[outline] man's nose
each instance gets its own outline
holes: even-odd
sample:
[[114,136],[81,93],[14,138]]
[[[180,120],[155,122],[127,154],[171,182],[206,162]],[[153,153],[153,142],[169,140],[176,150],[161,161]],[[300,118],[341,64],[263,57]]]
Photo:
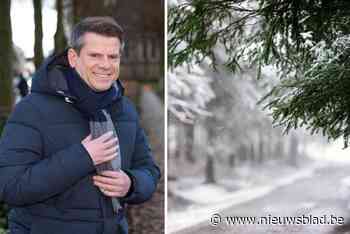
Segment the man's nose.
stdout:
[[109,69],[112,65],[112,64],[109,58],[108,57],[105,57],[101,58],[101,59],[99,63],[99,66],[104,69]]

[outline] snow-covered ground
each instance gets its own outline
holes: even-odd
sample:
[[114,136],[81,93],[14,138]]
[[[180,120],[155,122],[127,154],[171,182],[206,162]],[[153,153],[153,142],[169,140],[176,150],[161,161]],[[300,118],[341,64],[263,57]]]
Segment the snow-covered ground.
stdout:
[[[226,208],[236,205],[244,203],[268,194],[277,188],[291,184],[298,180],[311,177],[316,169],[328,166],[334,162],[350,163],[350,154],[348,149],[342,150],[342,141],[337,141],[325,147],[319,144],[311,145],[307,148],[307,154],[316,161],[306,164],[302,167],[297,169],[292,167],[282,166],[276,162],[268,164],[258,169],[254,170],[248,167],[237,168],[237,178],[221,180],[217,185],[201,183],[201,179],[197,178],[185,178],[175,182],[169,181],[168,187],[172,194],[186,201],[186,205],[182,207],[176,207],[168,211],[167,220],[167,232],[172,233],[180,230],[209,220],[212,215]],[[350,177],[343,180],[344,187],[350,189]],[[344,194],[348,194],[345,190]],[[236,189],[229,189],[230,187]]]
[[[252,186],[246,185],[241,189],[231,192],[226,190],[222,185],[201,184],[201,185],[189,187],[184,189],[179,189],[180,185],[174,185],[172,192],[177,196],[179,196],[194,203],[183,210],[171,211],[170,209],[167,216],[167,229],[169,233],[172,233],[199,223],[201,222],[208,221],[213,214],[228,207],[246,202],[263,196],[271,192],[276,188],[290,184],[299,179],[310,177],[312,176],[314,170],[322,166],[319,162],[309,166],[301,170],[299,170],[279,178],[277,177],[268,179],[265,184],[256,185]],[[274,172],[278,175],[277,166]],[[280,169],[281,174],[286,174],[286,172],[282,172]]]

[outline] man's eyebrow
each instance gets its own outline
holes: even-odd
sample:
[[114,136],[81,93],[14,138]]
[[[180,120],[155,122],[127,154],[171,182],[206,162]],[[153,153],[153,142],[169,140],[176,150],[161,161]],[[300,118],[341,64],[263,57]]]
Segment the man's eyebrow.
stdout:
[[[88,53],[89,55],[94,54],[99,55],[103,55],[103,53],[93,51],[89,51]],[[120,53],[109,53],[111,54],[107,54],[107,56],[119,57],[120,55]]]
[[113,54],[109,54],[108,56],[119,57],[121,55],[118,53],[111,53]]
[[97,52],[93,51],[89,51],[88,54],[91,55],[91,54],[102,55],[102,53]]

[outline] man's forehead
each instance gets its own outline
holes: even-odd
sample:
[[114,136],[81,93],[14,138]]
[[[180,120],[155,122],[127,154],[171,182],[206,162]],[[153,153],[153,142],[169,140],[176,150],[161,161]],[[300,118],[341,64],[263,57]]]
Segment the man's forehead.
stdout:
[[84,53],[91,54],[95,54],[112,55],[120,55],[120,49],[116,46],[110,46],[96,45],[87,43],[86,45],[85,43],[81,50],[82,51],[84,51]]
[[84,47],[86,48],[82,47],[84,48],[86,53],[91,54],[100,54],[115,55],[119,55],[120,53],[121,52],[117,49],[110,49],[100,48],[96,48],[88,46]]
[[120,40],[116,37],[109,37],[93,33],[85,33],[83,37],[83,41],[84,47],[91,49],[99,50],[102,49],[106,49],[118,51],[120,50]]

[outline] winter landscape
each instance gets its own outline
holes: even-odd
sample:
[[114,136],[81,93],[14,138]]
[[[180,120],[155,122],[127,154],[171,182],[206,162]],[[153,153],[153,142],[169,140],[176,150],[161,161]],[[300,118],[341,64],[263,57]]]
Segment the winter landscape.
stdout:
[[169,233],[237,233],[241,234],[284,233],[323,233],[331,234],[350,233],[349,217],[350,201],[350,156],[347,147],[350,132],[349,93],[349,18],[344,12],[350,7],[347,1],[271,1],[267,0],[217,1],[174,1],[168,1],[169,12],[168,21],[168,56],[169,62],[168,85],[168,213],[166,226]]

